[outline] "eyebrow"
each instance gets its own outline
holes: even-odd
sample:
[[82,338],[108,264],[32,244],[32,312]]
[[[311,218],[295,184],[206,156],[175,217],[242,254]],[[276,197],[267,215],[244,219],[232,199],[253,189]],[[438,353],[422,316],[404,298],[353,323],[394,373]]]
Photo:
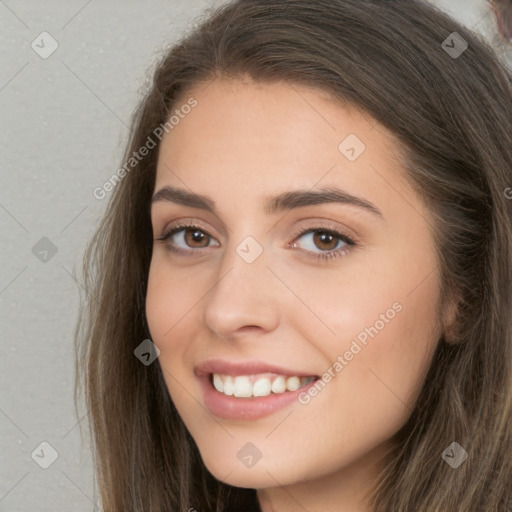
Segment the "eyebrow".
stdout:
[[[379,208],[369,201],[363,198],[352,195],[342,190],[332,187],[325,187],[320,189],[310,190],[295,190],[286,192],[276,196],[266,197],[263,210],[266,215],[270,215],[297,208],[326,203],[338,203],[356,206],[384,219],[383,215]],[[154,194],[151,201],[151,205],[161,201],[175,203],[208,211],[216,215],[216,204],[211,198],[182,189],[167,186],[162,188]]]

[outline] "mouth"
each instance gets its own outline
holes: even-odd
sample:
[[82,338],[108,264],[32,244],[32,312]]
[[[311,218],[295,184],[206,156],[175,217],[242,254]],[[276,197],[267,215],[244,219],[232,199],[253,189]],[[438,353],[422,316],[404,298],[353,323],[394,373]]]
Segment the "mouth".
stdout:
[[321,378],[317,375],[309,374],[295,370],[281,368],[274,365],[253,361],[242,363],[234,363],[218,360],[210,360],[196,366],[194,372],[202,388],[204,405],[210,413],[220,418],[231,420],[254,420],[267,416],[292,404],[298,400],[300,394],[305,392]]
[[248,375],[241,375],[235,376],[217,373],[211,373],[209,377],[210,382],[217,391],[227,396],[233,396],[239,398],[264,397],[273,394],[279,394],[296,391],[320,378],[317,376],[301,377],[293,375],[291,376],[272,373],[267,373]]

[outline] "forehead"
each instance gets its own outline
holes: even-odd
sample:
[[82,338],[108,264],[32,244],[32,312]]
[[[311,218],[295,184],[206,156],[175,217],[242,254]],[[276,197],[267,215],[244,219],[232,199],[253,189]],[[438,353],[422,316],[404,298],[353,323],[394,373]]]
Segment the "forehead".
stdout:
[[[203,134],[207,131],[223,129],[222,133],[216,130],[217,140],[224,134],[240,138],[244,135],[265,135],[267,140],[282,145],[286,144],[293,136],[294,140],[308,140],[325,139],[325,135],[329,131],[338,136],[347,128],[363,132],[369,127],[375,126],[375,120],[352,104],[334,97],[331,93],[318,88],[307,87],[289,82],[259,82],[247,79],[234,79],[218,78],[210,82],[203,82],[183,93],[175,103],[173,110],[177,111],[194,97],[198,105],[178,123],[183,128],[187,125]],[[175,126],[171,130],[174,135],[185,131]],[[389,131],[386,135],[391,139]]]
[[199,84],[185,92],[174,105],[173,112],[180,114],[180,107],[195,100],[194,109],[183,109],[178,121],[164,136],[160,148],[155,189],[170,184],[198,192],[216,191],[218,196],[235,201],[234,193],[252,199],[257,195],[263,205],[263,198],[291,188],[311,188],[316,185],[340,186],[353,195],[368,194],[375,197],[378,188],[383,186],[382,176],[394,182],[397,188],[408,187],[398,163],[399,147],[393,135],[366,113],[354,106],[336,99],[328,92],[285,82],[266,83],[218,78],[213,81]]

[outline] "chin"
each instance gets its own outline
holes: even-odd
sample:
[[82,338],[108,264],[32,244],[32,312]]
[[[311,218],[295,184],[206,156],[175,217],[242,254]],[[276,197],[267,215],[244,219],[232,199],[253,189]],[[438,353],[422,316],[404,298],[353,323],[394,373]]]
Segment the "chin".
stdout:
[[311,478],[311,466],[302,468],[299,464],[288,457],[284,457],[281,461],[266,459],[264,455],[253,465],[248,467],[238,458],[237,454],[240,449],[238,445],[244,446],[244,443],[237,443],[237,447],[232,450],[223,450],[222,454],[208,452],[204,450],[200,451],[203,462],[210,473],[218,480],[235,487],[259,489],[274,487],[280,485],[288,485],[300,482]]

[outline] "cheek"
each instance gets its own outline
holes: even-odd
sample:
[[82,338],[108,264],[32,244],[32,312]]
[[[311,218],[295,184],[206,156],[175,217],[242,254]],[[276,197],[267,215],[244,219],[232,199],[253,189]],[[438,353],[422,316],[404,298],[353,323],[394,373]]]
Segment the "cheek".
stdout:
[[[423,281],[431,262],[425,261],[417,268],[408,260],[388,257],[386,267],[379,266],[378,260],[367,266],[378,270],[371,277],[363,268],[323,281],[324,286],[313,286],[313,280],[300,289],[311,310],[316,312],[328,330],[302,311],[296,314],[296,323],[304,338],[315,341],[316,348],[321,351],[327,364],[323,371],[331,373],[330,382],[326,384],[327,389],[318,393],[327,395],[339,404],[332,412],[333,430],[336,422],[349,420],[364,431],[376,423],[370,419],[387,423],[392,431],[405,421],[411,412],[427,371],[440,334],[437,329],[436,309],[439,283],[435,272]],[[325,399],[311,398],[323,403]]]
[[420,388],[423,382],[439,337],[433,326],[435,322],[436,289],[431,282],[409,295],[404,294],[398,287],[394,290],[387,287],[375,285],[372,291],[372,297],[354,296],[344,306],[344,313],[334,329],[340,333],[338,343],[329,345],[329,359],[334,363],[340,355],[343,362],[332,370],[337,376],[333,380],[337,395],[347,408],[335,416],[350,414],[354,426],[371,435],[370,429],[378,422],[390,435],[402,425],[411,413]]
[[183,339],[183,336],[177,336],[178,333],[191,324],[187,317],[194,314],[194,308],[200,300],[203,292],[186,277],[190,275],[185,271],[176,271],[166,262],[164,257],[157,254],[152,260],[149,272],[145,308],[148,325],[154,342],[159,348],[164,353],[170,350],[178,350],[177,340]]
[[145,307],[148,326],[152,337],[152,341],[162,350],[162,341],[166,336],[167,331],[173,327],[173,316],[176,309],[176,299],[175,288],[167,285],[168,281],[168,277],[164,271],[164,267],[152,261],[149,273]]
[[172,270],[163,258],[156,257],[152,260],[148,278],[148,287],[146,297],[146,316],[152,341],[159,348],[160,352],[158,361],[170,396],[179,410],[185,410],[194,404],[190,402],[190,395],[183,392],[183,385],[179,383],[185,382],[186,369],[183,365],[184,355],[188,345],[187,340],[194,335],[186,330],[192,325],[187,319],[189,315],[193,314],[193,306],[200,298],[191,297],[187,289],[183,274]]
[[152,341],[160,350],[159,363],[170,394],[176,405],[183,404],[187,406],[193,406],[192,395],[199,396],[199,388],[194,381],[187,385],[186,393],[182,384],[189,381],[194,361],[190,353],[194,348],[190,341],[198,338],[202,326],[199,317],[205,294],[208,290],[208,283],[203,275],[198,274],[191,269],[173,267],[166,258],[164,253],[155,252],[149,270],[145,309],[147,321]]

